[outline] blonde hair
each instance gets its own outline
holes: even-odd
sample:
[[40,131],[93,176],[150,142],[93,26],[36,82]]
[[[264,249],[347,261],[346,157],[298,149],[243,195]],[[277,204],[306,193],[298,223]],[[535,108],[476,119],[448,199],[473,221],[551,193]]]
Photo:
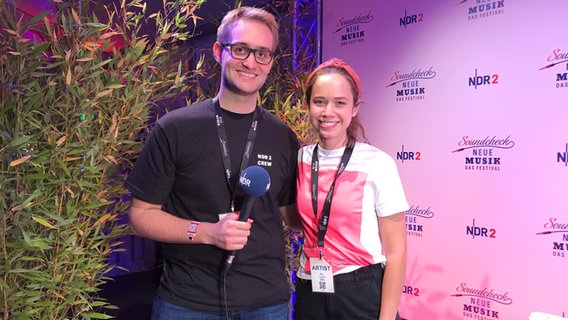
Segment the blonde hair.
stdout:
[[275,50],[278,44],[279,38],[279,27],[274,16],[266,10],[253,7],[244,6],[232,10],[227,13],[222,20],[217,32],[217,42],[222,43],[226,43],[231,41],[230,37],[231,35],[230,31],[233,25],[242,20],[252,20],[260,22],[266,25],[270,30],[274,39],[274,46],[273,50]]

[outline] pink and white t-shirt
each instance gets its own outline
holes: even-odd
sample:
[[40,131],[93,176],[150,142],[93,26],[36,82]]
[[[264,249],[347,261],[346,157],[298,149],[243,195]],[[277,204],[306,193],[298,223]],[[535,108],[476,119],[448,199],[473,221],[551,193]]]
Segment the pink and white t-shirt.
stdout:
[[[381,240],[379,234],[378,217],[384,217],[409,210],[409,208],[395,162],[388,154],[366,143],[357,142],[352,155],[344,171],[337,179],[331,207],[327,232],[324,239],[323,258],[331,259],[334,275],[350,272],[361,267],[384,262],[386,258],[382,252]],[[302,147],[298,156],[298,191],[297,202],[300,215],[304,228],[304,244],[300,259],[299,278],[309,279],[309,257],[316,257],[319,220],[326,196],[338,170],[338,166],[345,148],[333,150],[324,150],[318,147],[319,170],[318,179],[318,213],[317,220],[313,210],[311,187],[311,169],[312,157],[315,145]]]

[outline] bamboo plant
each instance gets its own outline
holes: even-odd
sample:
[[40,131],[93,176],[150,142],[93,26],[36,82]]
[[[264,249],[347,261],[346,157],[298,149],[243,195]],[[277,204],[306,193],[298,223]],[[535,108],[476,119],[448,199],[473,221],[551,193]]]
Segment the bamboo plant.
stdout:
[[[151,107],[169,96],[184,93],[199,74],[199,67],[189,73],[183,72],[181,65],[167,59],[177,42],[191,36],[190,24],[200,18],[194,12],[203,2],[196,0],[179,0],[164,2],[164,9],[156,13],[146,12],[146,4],[139,0],[124,1],[115,7],[103,7],[96,1],[54,1],[57,11],[43,13],[34,17],[27,17],[15,7],[15,2],[0,0],[0,154],[0,316],[5,319],[107,319],[103,308],[111,306],[96,294],[108,279],[104,276],[113,266],[108,264],[108,255],[121,244],[116,240],[126,233],[126,227],[118,221],[129,203],[122,182],[141,148]],[[142,24],[155,23],[156,34],[142,34]]]
[[[47,12],[34,17],[25,17],[9,1],[0,0],[0,153],[0,313],[4,319],[108,319],[103,308],[112,308],[107,301],[96,296],[102,285],[108,280],[105,276],[114,266],[108,264],[109,254],[121,250],[119,238],[128,233],[121,218],[130,202],[122,183],[136,158],[153,121],[148,121],[150,116],[159,114],[163,101],[175,96],[189,97],[187,103],[213,96],[216,86],[207,87],[202,83],[218,83],[218,65],[205,54],[189,58],[186,53],[180,55],[178,44],[192,36],[192,27],[199,18],[195,13],[204,0],[175,0],[163,2],[164,8],[158,12],[147,12],[146,3],[141,0],[123,1],[115,7],[103,7],[95,0],[76,2],[53,1],[57,8],[56,12]],[[314,137],[307,120],[307,111],[303,106],[303,84],[308,71],[313,67],[314,59],[302,52],[297,59],[301,68],[296,68],[290,52],[293,29],[293,0],[283,0],[272,3],[276,10],[288,12],[280,16],[281,36],[279,56],[258,101],[291,126],[303,144],[312,142]],[[289,232],[289,253],[292,269],[295,259],[296,234]],[[155,25],[155,34],[144,34],[148,24]],[[196,61],[190,69],[184,68],[188,60]]]

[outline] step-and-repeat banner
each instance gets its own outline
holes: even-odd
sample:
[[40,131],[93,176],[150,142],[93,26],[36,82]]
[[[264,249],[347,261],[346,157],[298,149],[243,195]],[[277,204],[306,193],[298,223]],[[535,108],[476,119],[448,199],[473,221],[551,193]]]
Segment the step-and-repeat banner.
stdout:
[[324,0],[322,17],[322,60],[337,56],[350,63],[362,78],[364,103],[360,111],[367,135],[372,144],[387,152],[396,160],[411,208],[406,214],[409,257],[403,297],[400,310],[402,317],[413,320],[458,319],[492,319],[522,320],[537,311],[568,317],[568,0],[442,0],[438,1]]

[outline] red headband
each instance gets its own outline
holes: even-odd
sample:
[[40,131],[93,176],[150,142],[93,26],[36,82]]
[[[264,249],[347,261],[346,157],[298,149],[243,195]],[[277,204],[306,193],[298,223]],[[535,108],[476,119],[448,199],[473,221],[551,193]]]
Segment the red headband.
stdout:
[[353,79],[356,86],[357,92],[360,98],[361,92],[361,86],[359,77],[352,67],[350,67],[347,63],[342,60],[338,58],[331,58],[321,64],[312,71],[309,75],[306,83],[309,84],[313,77],[321,70],[327,68],[333,67],[342,69],[346,71]]

